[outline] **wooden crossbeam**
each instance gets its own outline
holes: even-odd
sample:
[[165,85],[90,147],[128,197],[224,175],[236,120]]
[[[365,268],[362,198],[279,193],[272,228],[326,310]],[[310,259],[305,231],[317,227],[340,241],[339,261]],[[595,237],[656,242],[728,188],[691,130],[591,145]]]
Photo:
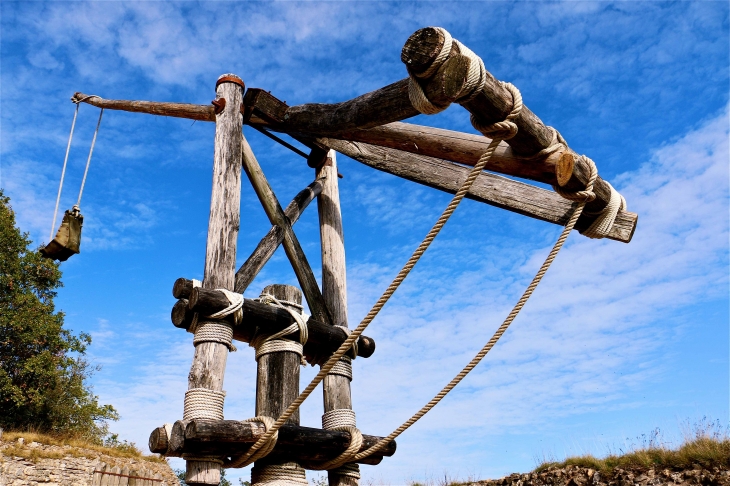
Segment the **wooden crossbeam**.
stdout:
[[[409,153],[402,151],[359,142],[353,142],[327,138],[316,138],[315,142],[333,149],[355,160],[375,169],[452,194],[456,192],[470,170],[466,167],[440,159]],[[554,192],[489,173],[484,171],[476,180],[466,197],[471,199],[537,219],[562,226],[566,224],[576,204],[563,198]],[[620,210],[607,238],[627,243],[631,240],[636,226],[638,214]],[[592,218],[587,217],[579,219],[576,229],[584,230],[591,224]]]
[[[265,427],[261,423],[229,420],[214,421],[206,420],[194,420],[192,421],[176,421],[168,438],[163,426],[155,429],[150,435],[149,444],[151,452],[164,454],[169,457],[178,457],[185,453],[226,457],[244,453],[260,437],[265,433]],[[337,456],[348,447],[350,440],[350,433],[305,427],[286,423],[279,431],[276,447],[267,458],[284,457],[303,462],[323,462]],[[375,454],[357,462],[373,465],[380,463],[384,457],[390,457],[396,452],[397,444],[392,440],[386,447]],[[375,444],[382,438],[363,434],[362,451]]]
[[306,257],[288,219],[278,201],[248,143],[244,137],[242,145],[242,157],[243,167],[271,223],[282,228],[284,233],[283,244],[286,253],[301,287],[313,316],[322,322],[331,323],[332,321],[313,273]]
[[[250,284],[273,255],[284,239],[284,230],[275,224],[258,244],[256,248],[236,273],[234,291],[243,294]],[[314,181],[296,195],[284,211],[285,215],[293,226],[312,200],[322,192],[322,179]]]

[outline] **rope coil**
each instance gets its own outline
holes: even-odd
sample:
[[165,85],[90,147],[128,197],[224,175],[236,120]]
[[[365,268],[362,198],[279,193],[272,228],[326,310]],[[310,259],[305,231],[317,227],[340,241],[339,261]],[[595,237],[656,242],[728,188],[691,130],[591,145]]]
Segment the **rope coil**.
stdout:
[[243,454],[236,457],[232,457],[229,461],[225,462],[224,467],[229,468],[240,468],[245,467],[264,457],[270,453],[274,448],[278,439],[278,428],[272,432],[271,430],[275,422],[273,418],[265,416],[258,416],[242,421],[249,423],[257,422],[263,424],[266,432],[264,441],[260,440],[257,442],[262,442],[262,446],[255,449],[253,447]]
[[[294,321],[290,326],[272,335],[259,335],[252,338],[249,345],[256,349],[255,359],[258,361],[261,356],[269,353],[286,351],[293,352],[299,355],[303,365],[306,364],[303,353],[303,348],[308,339],[308,327],[306,323],[308,318],[301,314],[302,305],[293,302],[280,300],[269,294],[262,294],[258,300],[263,303],[284,309],[291,315]],[[284,338],[283,337],[294,333],[299,331],[299,342]]]
[[347,377],[351,382],[353,378],[352,366],[352,362],[351,358],[347,356],[343,356],[329,371],[328,375],[337,375]]
[[193,388],[186,391],[184,401],[184,408],[183,419],[186,420],[200,419],[223,420],[224,416],[223,413],[226,391],[217,391],[204,388]]
[[303,486],[308,485],[305,469],[296,463],[292,462],[274,465],[254,465],[251,471],[251,483],[260,486]]

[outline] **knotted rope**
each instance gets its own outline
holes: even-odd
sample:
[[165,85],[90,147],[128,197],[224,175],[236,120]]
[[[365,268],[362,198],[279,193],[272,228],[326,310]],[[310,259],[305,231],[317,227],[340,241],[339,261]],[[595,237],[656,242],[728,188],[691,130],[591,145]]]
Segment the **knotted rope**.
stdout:
[[[196,345],[203,342],[215,342],[226,345],[230,352],[234,352],[237,350],[232,341],[233,332],[231,323],[220,320],[230,315],[234,315],[234,322],[239,323],[242,315],[241,311],[244,301],[243,295],[223,288],[219,288],[214,290],[222,292],[226,297],[229,303],[227,307],[217,312],[207,316],[201,316],[197,313],[194,314],[193,319],[188,331],[194,334],[193,344]],[[193,287],[200,287],[200,281],[193,280]]]
[[[286,310],[292,317],[295,321],[290,326],[272,335],[263,335],[255,336],[248,344],[256,349],[255,359],[258,361],[260,357],[266,354],[275,352],[288,351],[298,354],[302,360],[302,364],[306,364],[303,354],[303,347],[306,343],[308,339],[308,328],[306,322],[307,320],[301,312],[303,306],[293,302],[279,300],[272,295],[268,294],[262,294],[259,299],[260,302]],[[299,342],[288,339],[283,339],[283,337],[294,333],[299,331]],[[296,311],[292,307],[298,308]]]
[[[350,442],[346,450],[336,457],[323,463],[317,464],[309,464],[308,468],[315,470],[336,470],[349,463],[362,446],[363,440],[362,434],[356,426],[356,420],[355,411],[348,409],[336,409],[325,413],[322,417],[322,428],[326,430],[330,430],[346,432],[350,435]],[[359,479],[359,468],[356,463],[342,471],[352,478],[356,472]]]
[[[291,416],[344,355],[350,350],[362,333],[377,315],[419,260],[451,216],[485,166],[504,136],[508,137],[512,133],[516,133],[516,127],[513,121],[518,115],[522,107],[521,97],[518,89],[511,85],[505,85],[513,96],[513,107],[505,121],[483,128],[494,136],[486,151],[471,171],[442,214],[404,266],[358,326],[353,330],[339,348],[321,368],[319,372],[306,388],[302,392],[288,407],[267,432],[248,450],[251,454],[263,447],[269,439]],[[354,457],[366,457],[359,454]]]

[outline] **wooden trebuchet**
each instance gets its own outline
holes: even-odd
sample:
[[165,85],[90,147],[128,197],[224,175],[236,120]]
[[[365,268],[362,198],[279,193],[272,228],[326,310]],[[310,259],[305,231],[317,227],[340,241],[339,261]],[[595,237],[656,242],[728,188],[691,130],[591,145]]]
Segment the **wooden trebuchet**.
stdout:
[[[315,142],[331,148],[364,164],[387,173],[453,194],[457,191],[460,184],[468,175],[469,169],[451,162],[369,144],[325,138],[317,138]],[[562,226],[566,225],[576,204],[563,198],[554,192],[485,172],[478,177],[466,197],[481,202],[537,219]],[[638,214],[620,210],[607,238],[627,243],[631,240],[636,226]],[[576,229],[583,230],[590,226],[595,217],[587,216],[579,219]]]
[[[266,432],[264,426],[256,422],[245,422],[230,420],[213,421],[205,420],[177,421],[173,426],[168,448],[162,441],[158,441],[160,427],[154,430],[150,437],[150,448],[152,452],[164,454],[170,457],[178,457],[184,453],[202,454],[223,457],[242,454],[260,437]],[[350,438],[348,432],[332,431],[301,426],[287,423],[280,429],[276,447],[268,457],[276,458],[284,457],[305,463],[310,462],[321,462],[334,458],[347,448]],[[379,464],[383,457],[391,457],[396,451],[396,441],[391,441],[387,447],[359,462],[365,464]],[[375,444],[383,438],[363,434],[363,443],[361,451]]]
[[[245,299],[241,311],[241,322],[233,327],[233,339],[245,342],[250,342],[256,332],[267,334],[273,334],[290,326],[294,321],[290,314],[285,310],[250,299]],[[307,322],[309,338],[304,348],[305,357],[311,364],[320,364],[334,352],[347,338],[347,334],[343,329],[323,323],[311,318]],[[221,310],[226,301],[223,293],[213,290],[196,288],[190,300],[195,304],[200,303],[200,308],[196,307],[190,308],[188,299],[180,299],[173,308],[172,317],[173,324],[177,327],[187,329],[192,321],[192,314],[200,309],[205,309],[204,314],[214,309]],[[372,338],[362,335],[358,340],[358,356],[365,358],[372,356],[375,350],[376,344]],[[299,338],[298,331],[288,336],[295,340]]]
[[[281,227],[274,225],[260,242],[254,251],[239,269],[236,273],[234,291],[238,293],[244,293],[248,287],[264,266],[268,262],[284,239],[284,231]],[[304,189],[297,194],[284,211],[285,215],[293,226],[312,200],[319,195],[322,189],[322,180],[315,180]]]

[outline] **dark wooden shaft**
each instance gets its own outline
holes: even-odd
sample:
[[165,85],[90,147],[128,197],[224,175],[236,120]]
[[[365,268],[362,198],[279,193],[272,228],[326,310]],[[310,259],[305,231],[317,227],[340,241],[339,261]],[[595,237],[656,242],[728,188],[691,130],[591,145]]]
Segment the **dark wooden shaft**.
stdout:
[[[266,431],[262,424],[254,422],[244,422],[231,420],[213,421],[205,420],[177,421],[172,430],[169,448],[166,455],[170,457],[178,457],[184,453],[198,453],[216,456],[226,456],[242,454]],[[350,438],[347,432],[332,431],[295,425],[286,422],[280,430],[276,447],[268,457],[292,460],[320,462],[334,458],[347,448]],[[364,464],[378,464],[384,456],[389,457],[395,453],[397,446],[396,441],[391,441],[384,449],[360,462]],[[375,444],[383,438],[364,434],[361,451]],[[166,453],[161,448],[151,452]]]
[[[234,284],[236,245],[240,220],[241,167],[240,160],[241,147],[243,140],[240,108],[244,92],[243,81],[237,82],[222,82],[216,86],[216,97],[226,99],[226,107],[216,116],[216,126],[213,169],[213,179],[203,286],[210,289],[219,288],[232,289]],[[215,342],[203,342],[195,345],[195,352],[188,380],[188,389],[201,388],[222,391],[228,350],[225,345]],[[216,485],[220,482],[220,464],[213,462],[192,460],[186,462],[186,480],[187,484]]]
[[[274,225],[260,242],[254,251],[239,269],[236,273],[234,291],[243,294],[248,287],[264,266],[273,255],[284,239],[284,231],[281,227]],[[287,217],[292,225],[298,220],[300,216],[314,198],[319,195],[322,189],[322,180],[315,180],[304,189],[297,194],[284,211],[285,216]]]
[[[233,328],[233,339],[249,343],[257,329],[265,334],[273,334],[290,326],[293,322],[291,315],[285,310],[250,299],[244,299],[241,322]],[[309,338],[304,348],[305,356],[308,362],[315,364],[320,364],[335,351],[345,340],[347,336],[344,330],[318,321],[310,317],[307,323],[309,334]],[[193,294],[196,302],[201,302],[201,309],[209,309],[202,314],[215,312],[227,306],[225,296],[219,291],[196,288]],[[199,308],[185,309],[181,299],[173,308],[172,319],[176,327],[188,329],[192,318],[192,313],[199,312]],[[358,340],[358,356],[365,358],[372,356],[376,346],[375,342],[371,337],[361,336]],[[299,339],[298,331],[289,336],[292,339]]]
[[[296,353],[287,351],[264,354],[258,359],[256,394],[256,416],[263,415],[277,419],[296,398],[299,394],[300,358]],[[301,304],[302,298],[301,292],[294,286],[275,284],[263,288],[262,295],[269,294],[280,300]],[[299,410],[297,410],[287,422],[299,425]]]
[[[370,167],[449,193],[455,193],[470,171],[469,168],[443,160],[363,143],[323,138],[317,138],[316,142],[334,149]],[[481,202],[544,221],[564,226],[572,214],[575,204],[563,198],[555,192],[484,172],[477,179],[466,197]],[[615,222],[606,238],[627,243],[631,240],[638,220],[638,214],[620,210]],[[585,229],[595,220],[595,216],[585,215],[580,218],[576,227],[579,231]]]
[[291,224],[280,205],[249,145],[244,138],[242,150],[243,167],[271,223],[282,228],[284,232],[283,246],[304,294],[312,314],[315,318],[324,322],[332,322],[324,302],[319,287],[306,257],[297,238],[292,229]]

